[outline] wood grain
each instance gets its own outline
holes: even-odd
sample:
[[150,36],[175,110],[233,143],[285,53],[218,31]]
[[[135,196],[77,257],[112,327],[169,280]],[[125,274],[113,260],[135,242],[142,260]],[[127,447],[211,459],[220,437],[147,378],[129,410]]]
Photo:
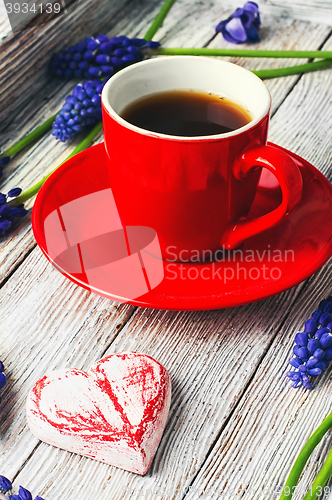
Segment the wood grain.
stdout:
[[[277,493],[283,486],[289,471],[299,451],[315,429],[330,412],[332,404],[331,391],[331,373],[327,373],[319,378],[312,391],[303,389],[293,390],[284,373],[289,369],[288,360],[291,356],[295,333],[303,327],[303,323],[317,307],[320,297],[326,297],[331,291],[331,262],[312,278],[304,294],[300,295],[285,324],[275,339],[241,402],[217,442],[206,463],[192,485],[194,491],[198,486],[210,492],[212,499],[220,498],[220,495],[231,495],[238,491],[247,491],[248,499],[277,498]],[[312,456],[294,496],[294,500],[302,498],[319,470],[330,448],[330,436],[327,435]],[[197,498],[194,493],[187,496],[191,500]]]
[[[310,392],[303,389],[296,391],[290,388],[284,377],[284,373],[288,370],[287,361],[291,356],[295,333],[301,329],[305,320],[316,308],[321,298],[325,297],[331,293],[331,260],[318,274],[309,280],[309,285],[304,295],[299,297],[295,307],[280,334],[276,338],[246,394],[199,475],[195,484],[211,490],[212,498],[219,498],[218,494],[226,494],[228,489],[248,489],[248,498],[261,498],[261,487],[266,486],[268,491],[275,492],[284,484],[288,472],[296,456],[313,431],[331,410],[332,402],[330,394],[331,373],[327,372],[315,385],[315,390]],[[312,162],[326,174],[330,174],[331,157],[330,127],[321,120],[325,110],[329,112],[332,108],[331,97],[331,76],[328,71],[303,76],[274,116],[271,125],[271,140],[284,144]],[[303,498],[306,489],[311,483],[322,464],[329,450],[330,437],[328,435],[314,453],[300,483],[294,499]],[[331,41],[325,47],[328,51],[331,46]],[[195,498],[194,494],[188,496],[189,500]],[[234,466],[235,455],[238,463]]]
[[45,373],[55,369],[76,366],[86,369],[95,361],[101,357],[135,309],[131,306],[119,305],[110,300],[103,299],[83,290],[69,282],[48,263],[37,248],[26,260],[25,265],[20,267],[1,290],[0,307],[2,316],[1,327],[1,348],[0,357],[6,367],[8,382],[4,391],[0,410],[0,440],[1,446],[0,469],[11,478],[28,458],[38,444],[38,440],[28,430],[25,417],[25,403],[29,388]]
[[[51,80],[48,70],[49,60],[52,54],[71,44],[76,43],[88,35],[109,32],[123,19],[145,19],[147,15],[152,16],[160,4],[160,0],[134,2],[129,0],[124,3],[120,0],[97,2],[90,0],[81,0],[77,5],[61,17],[43,25],[12,34],[4,39],[1,46],[0,71],[0,106],[1,126],[2,130],[11,122],[13,114],[24,106],[34,97],[38,104],[38,94]],[[22,91],[22,82],[24,82],[24,91]]]
[[[65,493],[74,495],[76,490],[84,491],[87,496],[92,495],[97,481],[103,487],[97,492],[100,500],[110,498],[154,498],[154,491],[167,490],[160,498],[182,497],[183,491],[198,471],[221,428],[233,410],[274,337],[290,306],[301,288],[291,290],[272,299],[236,309],[205,312],[172,312],[137,309],[105,354],[123,351],[135,351],[149,354],[163,364],[171,375],[173,393],[169,421],[151,469],[144,478],[90,461],[90,467],[85,466],[86,474],[78,480],[77,475],[82,466],[82,458],[40,444],[16,479],[34,490],[43,485],[42,494],[49,500],[58,498]],[[5,461],[1,467],[6,471],[8,466]],[[268,314],[270,322],[265,322]],[[44,300],[49,300],[44,293]]]
[[[332,21],[331,5],[329,0],[295,0],[292,2],[288,1],[268,0],[260,0],[258,3],[260,12],[264,20],[266,15],[272,15],[276,17],[285,19],[288,18],[330,25]],[[242,3],[237,0],[225,0],[224,5],[234,10],[246,2]]]
[[[331,409],[330,371],[320,378],[314,391],[295,391],[289,388],[285,375],[295,332],[301,328],[305,317],[314,310],[320,298],[330,292],[331,262],[306,283],[270,299],[246,306],[226,310],[202,312],[179,312],[157,311],[118,304],[91,294],[70,283],[48,264],[35,244],[27,218],[9,240],[2,242],[0,253],[0,273],[3,285],[0,291],[1,322],[0,355],[9,378],[0,407],[0,473],[14,480],[15,489],[21,484],[48,500],[98,496],[99,500],[120,499],[179,499],[218,498],[273,499],[276,487],[282,484],[295,457],[305,440]],[[86,369],[103,355],[125,350],[136,350],[153,356],[165,366],[171,374],[173,394],[169,421],[151,469],[143,478],[40,443],[28,431],[24,415],[25,400],[29,389],[40,376],[56,368],[76,367]],[[331,163],[330,127],[331,119],[331,70],[318,73],[267,82],[274,101],[273,115],[269,139],[302,155],[327,174]],[[157,36],[168,46],[203,46],[213,37],[213,27],[233,9],[221,2],[192,2],[184,0],[176,3]],[[17,183],[27,188],[68,155],[77,141],[69,145],[56,144],[51,136],[47,136],[10,163],[3,184],[3,192]],[[312,7],[312,23],[266,16],[260,48],[318,48],[328,37],[331,28],[315,21],[316,8]],[[5,145],[18,138],[59,106],[72,84],[43,80],[37,92],[32,87],[39,77],[31,75],[28,91],[29,101],[3,133]],[[111,21],[111,33],[143,34],[162,2],[129,2]],[[301,484],[308,484],[324,459],[330,445],[327,437],[312,457]],[[23,56],[18,50],[19,36],[6,41],[6,75],[10,75]],[[107,20],[98,18],[106,9],[106,2],[98,4],[98,16],[90,20],[92,5],[85,1],[86,16],[81,10],[84,34],[93,26],[99,29]],[[30,33],[31,39],[20,39],[30,58],[34,49],[28,44],[34,39],[36,50],[50,51],[54,40],[44,46],[42,40],[43,28]],[[290,61],[241,60],[237,62],[250,69],[271,65],[279,67]],[[47,33],[70,31],[75,18],[67,18],[61,26],[44,28]],[[10,99],[17,99],[15,86],[4,88]],[[210,46],[224,46],[221,37],[214,39]],[[80,36],[76,25],[70,37]],[[262,485],[268,488],[267,495],[261,490]],[[331,46],[330,40],[323,47],[328,50]]]
[[11,31],[11,29],[8,17],[6,11],[4,3],[4,0],[0,0],[0,40],[8,35]]

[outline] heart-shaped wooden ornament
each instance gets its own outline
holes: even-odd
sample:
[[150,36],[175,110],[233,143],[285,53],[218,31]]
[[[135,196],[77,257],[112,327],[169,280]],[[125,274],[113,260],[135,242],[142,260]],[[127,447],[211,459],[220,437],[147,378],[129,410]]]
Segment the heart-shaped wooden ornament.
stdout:
[[171,394],[171,386],[169,374],[161,364],[148,355],[133,352],[113,354],[98,361],[86,372],[76,369],[58,370],[41,378],[30,391],[27,402],[27,418],[32,433],[41,440],[54,446],[139,474],[145,474],[150,466],[164,430],[169,410]]

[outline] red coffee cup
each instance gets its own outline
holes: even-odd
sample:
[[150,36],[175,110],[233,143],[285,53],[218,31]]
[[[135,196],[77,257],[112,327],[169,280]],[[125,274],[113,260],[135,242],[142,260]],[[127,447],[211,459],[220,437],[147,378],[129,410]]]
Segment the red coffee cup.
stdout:
[[[202,259],[208,250],[209,256],[223,247],[230,249],[237,247],[245,240],[277,224],[290,214],[301,199],[302,189],[302,178],[299,170],[292,158],[278,149],[266,145],[271,101],[270,94],[261,80],[252,73],[237,65],[211,58],[187,56],[173,56],[157,58],[135,64],[114,75],[106,84],[102,93],[103,123],[111,187],[123,226],[146,226],[154,229],[158,236],[163,258],[167,260],[180,261],[197,256],[197,260]],[[253,118],[251,122],[242,127],[228,133],[215,135],[190,137],[168,135],[149,131],[133,125],[122,118],[121,113],[131,103],[146,96],[163,91],[190,89],[208,92],[227,98],[247,109]],[[261,168],[267,168],[276,176],[282,191],[282,202],[274,211],[252,220],[246,218],[256,194]]]

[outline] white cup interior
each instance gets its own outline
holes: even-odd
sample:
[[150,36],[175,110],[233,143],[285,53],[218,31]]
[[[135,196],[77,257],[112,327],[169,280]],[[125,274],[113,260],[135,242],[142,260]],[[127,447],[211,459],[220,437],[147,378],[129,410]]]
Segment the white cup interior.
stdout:
[[[147,131],[134,126],[121,118],[121,113],[128,105],[145,96],[160,92],[174,90],[195,90],[209,92],[219,96],[228,98],[248,110],[253,118],[251,122],[240,128],[221,135],[225,137],[233,136],[253,127],[268,113],[271,103],[271,98],[268,90],[262,81],[250,71],[231,63],[212,58],[197,56],[164,56],[137,63],[122,70],[116,74],[105,84],[102,94],[102,100],[107,112],[123,125],[145,134],[164,137],[167,135]],[[201,140],[203,136],[198,137],[190,137],[190,140]],[[206,136],[206,138],[220,137],[220,135]],[[178,136],[170,136],[174,140]]]

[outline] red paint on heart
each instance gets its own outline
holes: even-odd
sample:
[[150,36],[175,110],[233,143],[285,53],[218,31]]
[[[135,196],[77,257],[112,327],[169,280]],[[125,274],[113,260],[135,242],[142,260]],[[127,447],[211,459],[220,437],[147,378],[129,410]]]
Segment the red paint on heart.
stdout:
[[171,392],[169,375],[163,366],[151,357],[140,353],[118,353],[102,359],[92,366],[88,373],[75,369],[57,371],[40,379],[31,390],[27,402],[27,417],[32,432],[40,439],[55,446],[138,473],[143,474],[147,472],[157,448],[165,426],[169,409]]

